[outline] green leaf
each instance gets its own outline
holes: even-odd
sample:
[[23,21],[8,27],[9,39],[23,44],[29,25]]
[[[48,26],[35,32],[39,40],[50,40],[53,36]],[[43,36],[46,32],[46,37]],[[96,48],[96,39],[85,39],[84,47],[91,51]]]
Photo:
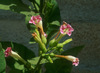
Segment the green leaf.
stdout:
[[33,37],[30,39],[29,45],[30,44],[35,44],[36,43]]
[[[69,61],[65,59],[56,59],[53,64],[49,64],[48,62],[45,66],[46,68],[46,73],[70,73],[70,72],[72,68],[72,63]],[[80,46],[70,49],[66,50],[63,54],[62,52],[62,55],[70,55],[77,56],[80,51],[81,51],[84,46]]]
[[[36,66],[36,64],[37,64],[40,57],[37,57],[33,58],[29,60],[27,61],[34,66]],[[50,61],[47,61],[47,60],[43,58],[40,63],[41,64],[48,63]],[[56,60],[58,58],[53,58],[53,60]]]
[[3,53],[1,42],[0,44],[0,73],[5,73],[6,64],[5,60],[4,51]]
[[[48,41],[50,39],[52,35],[55,35],[53,34],[59,30],[59,28],[61,21],[60,11],[57,3],[56,0],[47,0],[45,1],[44,1],[43,5],[42,12],[40,13],[43,19],[43,24],[44,30],[48,35],[48,39],[47,37]],[[52,28],[55,27],[57,28]],[[52,30],[51,31],[51,29],[52,29]]]
[[[13,41],[14,48],[12,48],[12,50],[18,53],[22,58],[26,60],[26,61],[35,57],[35,54],[30,50],[26,47],[20,44],[14,43]],[[16,60],[13,58],[9,56],[9,57],[6,58],[7,65],[12,69],[21,70],[23,71],[25,68],[23,64],[23,63],[18,60]],[[5,50],[7,47],[11,47],[12,43],[11,45],[11,42],[1,42],[2,44],[2,46]]]
[[8,0],[10,1],[6,0],[1,0],[0,3],[0,9],[7,10],[8,10],[22,14],[23,14],[26,16],[25,20],[27,21],[25,21],[27,25],[29,21],[31,17],[31,16],[35,14],[30,7],[31,6],[29,6],[25,4],[20,0]]

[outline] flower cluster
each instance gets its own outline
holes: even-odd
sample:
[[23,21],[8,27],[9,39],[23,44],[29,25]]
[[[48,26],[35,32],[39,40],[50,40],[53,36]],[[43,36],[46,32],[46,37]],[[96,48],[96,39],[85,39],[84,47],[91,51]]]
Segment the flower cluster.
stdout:
[[[58,55],[59,52],[60,54],[63,50],[63,46],[72,41],[72,38],[68,39],[61,43],[58,42],[62,39],[63,35],[64,37],[67,33],[68,36],[72,36],[71,35],[74,30],[71,26],[71,25],[67,23],[64,21],[63,20],[63,25],[61,25],[58,33],[56,36],[56,37],[49,41],[49,45],[47,42],[47,34],[44,32],[42,24],[42,17],[41,19],[40,15],[36,15],[38,16],[32,16],[29,22],[30,23],[35,25],[36,27],[35,31],[32,33],[32,35],[35,41],[39,44],[39,48],[40,48],[39,50],[39,54],[41,57],[46,59],[47,60],[51,63],[53,63],[52,57],[57,57],[66,59],[72,62],[72,65],[78,66],[79,63],[79,59],[73,56],[69,55],[63,56],[65,55]],[[16,58],[21,61],[26,65],[27,62],[16,53],[17,52],[12,51],[12,48],[11,47],[7,47],[6,51],[3,53],[5,53],[5,57],[11,56],[12,57]],[[57,53],[55,53],[56,50]],[[48,44],[48,48],[47,46]]]
[[[72,36],[71,35],[74,30],[71,25],[67,23],[64,21],[63,20],[63,25],[61,25],[58,33],[54,39],[49,42],[49,48],[47,49],[45,44],[46,44],[47,39],[44,37],[46,37],[48,36],[44,33],[42,25],[42,17],[41,19],[40,15],[36,15],[38,16],[32,16],[30,21],[28,22],[34,24],[37,28],[36,33],[35,31],[32,35],[39,45],[41,49],[42,52],[41,55],[52,63],[54,62],[52,60],[50,54],[46,54],[46,53],[51,53],[50,52],[50,51],[55,50],[60,52],[64,50],[62,49],[64,45],[72,41],[72,39],[69,39],[63,42],[64,43],[59,43],[59,42],[62,38],[64,36],[67,34],[68,36]],[[72,65],[78,66],[79,62],[79,59],[73,56],[69,56],[68,54],[68,56],[58,55],[54,54],[54,57],[59,57],[64,58],[72,62],[74,64]],[[45,52],[45,54],[46,55],[42,55],[44,54]],[[38,30],[39,27],[40,30]]]

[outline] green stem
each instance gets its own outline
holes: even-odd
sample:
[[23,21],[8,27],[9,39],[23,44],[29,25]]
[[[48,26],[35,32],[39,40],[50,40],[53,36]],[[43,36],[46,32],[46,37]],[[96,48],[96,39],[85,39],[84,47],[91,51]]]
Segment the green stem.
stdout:
[[11,51],[10,56],[19,60],[24,64],[27,68],[28,69],[31,71],[33,71],[33,68],[31,64],[23,59],[20,55],[13,51]]
[[[41,68],[39,64],[40,64],[41,61],[42,59],[42,56],[40,58],[35,68],[34,73],[36,72],[39,67],[40,67],[41,70]],[[39,71],[40,71],[40,70]],[[40,72],[39,73],[40,73]]]
[[64,35],[62,34],[61,33],[59,37],[58,37],[56,41],[59,42]]

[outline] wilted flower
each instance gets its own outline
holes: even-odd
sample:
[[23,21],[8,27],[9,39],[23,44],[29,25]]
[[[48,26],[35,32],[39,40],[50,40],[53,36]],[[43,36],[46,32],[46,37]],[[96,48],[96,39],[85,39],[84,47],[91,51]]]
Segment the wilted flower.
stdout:
[[79,59],[75,57],[70,55],[66,56],[60,55],[56,55],[54,56],[64,58],[72,62],[73,64],[72,65],[78,66],[79,62]]
[[65,23],[67,22],[63,22],[63,25],[61,25],[60,30],[61,34],[69,34],[67,35],[71,36],[71,33],[75,30],[70,26],[72,25]]

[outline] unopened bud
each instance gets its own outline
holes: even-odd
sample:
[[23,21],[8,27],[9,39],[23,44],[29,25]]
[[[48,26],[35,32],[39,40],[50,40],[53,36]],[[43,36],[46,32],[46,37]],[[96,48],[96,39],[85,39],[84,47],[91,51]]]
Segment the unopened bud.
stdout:
[[50,57],[54,57],[56,55],[54,53],[50,53]]
[[46,53],[47,52],[46,45],[45,47],[44,43],[40,42],[39,45],[43,53]]
[[56,46],[58,42],[54,39],[50,41],[49,46],[52,47]]
[[64,51],[63,48],[56,49],[58,50],[56,51],[60,52]]
[[63,46],[64,45],[72,41],[72,38],[68,39],[63,42]]
[[59,48],[63,48],[63,44],[62,43],[60,43],[58,44],[57,45],[58,50]]
[[47,42],[47,40],[45,36],[43,35],[41,35],[42,41],[45,45]]
[[50,56],[46,56],[46,58],[50,63],[54,63],[53,62]]

